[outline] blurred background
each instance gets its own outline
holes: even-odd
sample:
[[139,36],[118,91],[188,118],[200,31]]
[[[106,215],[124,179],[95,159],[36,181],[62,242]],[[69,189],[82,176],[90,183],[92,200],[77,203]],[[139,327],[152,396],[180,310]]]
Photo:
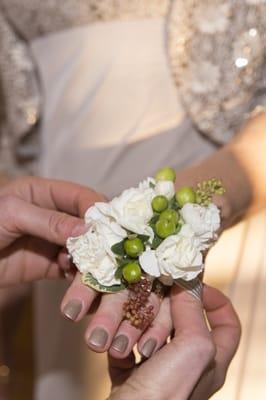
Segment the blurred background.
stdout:
[[[241,344],[237,354],[229,370],[226,383],[223,389],[214,396],[214,400],[238,400],[263,399],[265,394],[266,358],[265,334],[266,330],[266,315],[265,311],[266,303],[266,211],[238,225],[224,233],[218,243],[211,251],[208,257],[205,281],[219,288],[230,297],[240,317],[243,329]],[[0,400],[33,400],[34,374],[34,362],[33,349],[34,345],[33,324],[33,314],[31,296],[26,290],[21,289],[19,301],[12,301],[12,292],[9,292],[9,305],[2,304],[1,321],[1,364],[0,369],[1,389]],[[86,361],[87,400],[104,400],[108,394],[110,385],[105,366],[105,355],[93,354],[84,346],[84,350],[87,354]]]

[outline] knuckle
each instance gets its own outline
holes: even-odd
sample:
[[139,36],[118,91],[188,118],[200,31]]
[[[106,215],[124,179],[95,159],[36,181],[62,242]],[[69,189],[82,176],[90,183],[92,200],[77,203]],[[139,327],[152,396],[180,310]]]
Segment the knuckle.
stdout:
[[194,337],[194,341],[197,348],[197,352],[199,357],[202,357],[203,360],[205,360],[207,365],[211,363],[214,359],[216,354],[216,348],[214,343],[210,336],[200,335],[196,336],[198,337]]
[[159,337],[163,339],[167,338],[170,335],[171,331],[171,323],[170,321],[160,322],[162,321],[157,321],[155,320],[153,324],[153,328]]
[[184,332],[176,338],[176,344],[180,347],[180,340],[189,348],[192,350],[196,359],[200,360],[203,366],[206,367],[214,361],[216,353],[216,347],[210,335],[205,333],[197,332]]
[[10,217],[14,216],[17,211],[17,208],[18,198],[12,195],[8,194],[1,197],[0,198],[0,204],[1,208],[4,213],[5,216],[10,218]]
[[25,176],[21,177],[18,177],[13,180],[10,185],[15,188],[22,188],[24,191],[25,187],[27,187],[35,183],[37,179],[36,177],[30,176]]
[[48,221],[48,225],[50,233],[55,237],[57,238],[62,236],[62,234],[67,237],[70,233],[72,229],[72,225],[70,226],[68,217],[65,213],[60,213],[52,212],[49,217]]

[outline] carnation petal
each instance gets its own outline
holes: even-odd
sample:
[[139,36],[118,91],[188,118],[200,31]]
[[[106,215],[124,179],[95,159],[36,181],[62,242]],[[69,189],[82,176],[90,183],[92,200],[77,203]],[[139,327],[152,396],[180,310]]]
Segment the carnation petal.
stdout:
[[175,187],[173,182],[171,181],[159,181],[156,183],[155,190],[155,194],[157,195],[161,195],[165,196],[168,200],[170,200],[174,197],[175,191]]
[[155,277],[159,277],[161,275],[159,267],[157,258],[154,250],[147,249],[146,251],[141,254],[139,258],[139,262],[143,270],[150,275]]

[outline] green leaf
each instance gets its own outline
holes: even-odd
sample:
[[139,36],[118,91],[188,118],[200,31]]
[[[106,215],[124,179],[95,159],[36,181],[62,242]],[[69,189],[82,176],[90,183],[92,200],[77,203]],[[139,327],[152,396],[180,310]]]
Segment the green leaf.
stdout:
[[149,220],[149,224],[151,227],[155,226],[155,225],[158,220],[160,215],[158,214],[154,214],[150,221]]
[[116,293],[121,291],[125,289],[126,287],[122,282],[120,285],[106,286],[100,284],[91,274],[92,273],[87,273],[82,276],[82,281],[85,285],[90,287],[98,292],[107,293]]
[[154,189],[156,185],[152,182],[150,182],[149,185],[150,188]]
[[118,262],[118,268],[123,267],[127,264],[133,262],[137,261],[134,259],[132,259],[128,257],[124,257],[123,259],[119,259],[117,260]]
[[115,273],[115,278],[121,280],[123,275],[122,276],[124,266],[126,265],[124,264],[122,265],[120,265],[117,269]]
[[137,237],[144,243],[145,243],[151,238],[147,235],[138,235]]
[[177,224],[176,230],[175,234],[178,234],[180,231],[182,227],[182,224],[178,223],[180,224]]
[[163,239],[160,238],[156,235],[155,235],[152,243],[151,248],[155,250],[155,248],[156,250],[158,246],[162,243]]
[[181,208],[180,207],[177,201],[176,200],[175,196],[170,200],[169,204],[169,208],[174,210],[177,211]]
[[121,242],[114,244],[111,248],[112,252],[117,255],[122,256],[126,255],[125,254],[124,245],[124,240],[121,241]]

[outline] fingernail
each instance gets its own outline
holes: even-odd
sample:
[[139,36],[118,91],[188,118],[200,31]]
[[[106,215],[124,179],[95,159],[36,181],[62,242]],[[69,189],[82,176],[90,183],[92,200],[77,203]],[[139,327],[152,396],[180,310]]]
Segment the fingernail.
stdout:
[[63,310],[63,314],[69,319],[73,321],[75,321],[80,313],[82,309],[82,304],[80,300],[74,299],[72,300],[70,300],[66,305]]
[[155,339],[150,339],[146,341],[146,342],[143,346],[141,350],[141,353],[144,357],[149,358],[151,356],[155,349],[157,345],[157,343]]
[[97,328],[93,330],[87,342],[95,347],[103,348],[106,344],[108,339],[108,334],[104,329],[100,328]]
[[67,254],[62,253],[62,255],[60,257],[60,265],[63,270],[68,271],[70,270],[72,265],[71,260],[71,256]]
[[114,340],[111,347],[115,350],[122,353],[126,351],[129,341],[127,337],[128,336],[122,335],[118,335]]
[[74,237],[81,235],[86,233],[88,229],[88,226],[82,222],[78,224],[77,224],[73,229],[71,233],[71,236]]

